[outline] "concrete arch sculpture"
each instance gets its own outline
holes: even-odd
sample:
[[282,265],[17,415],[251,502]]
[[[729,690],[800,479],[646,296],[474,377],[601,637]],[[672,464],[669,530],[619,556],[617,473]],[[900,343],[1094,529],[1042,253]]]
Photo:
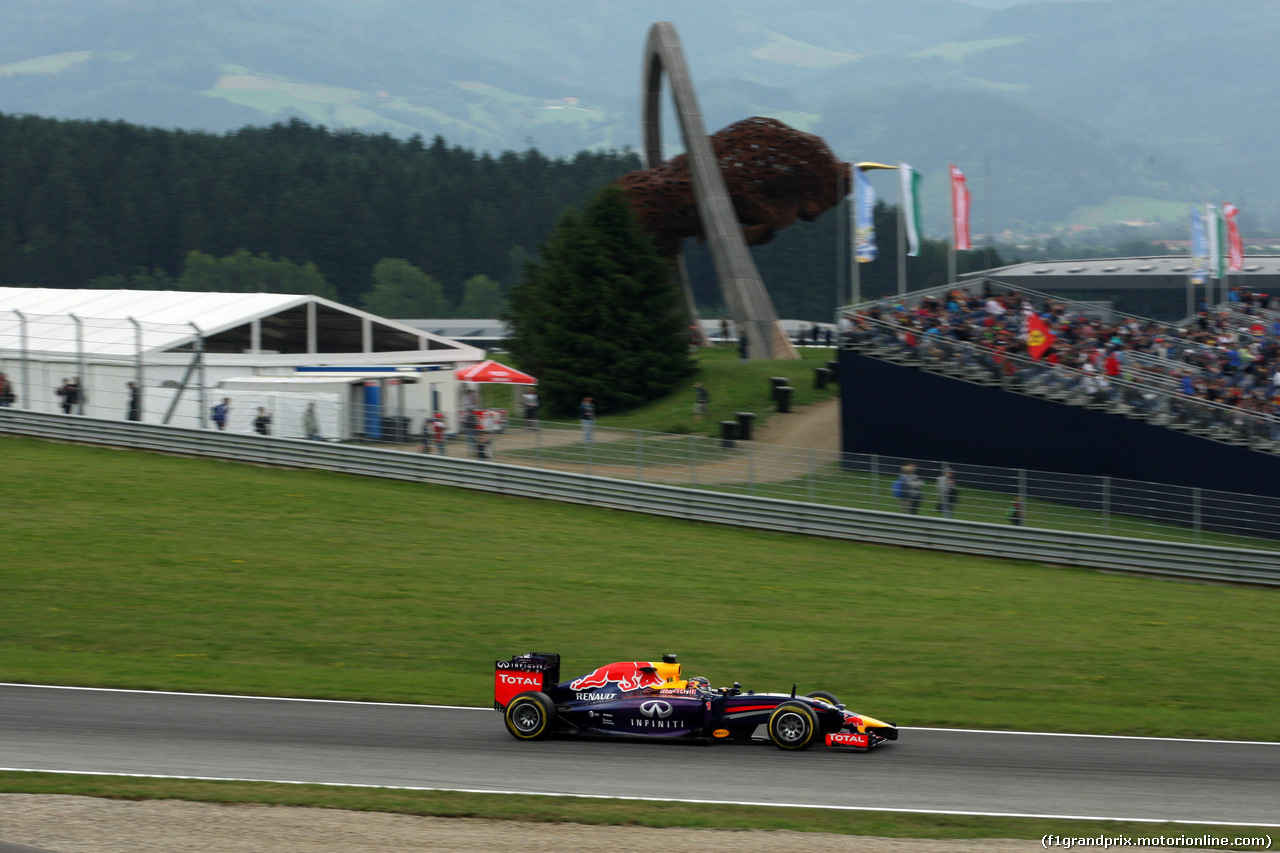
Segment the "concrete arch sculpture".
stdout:
[[[661,96],[663,73],[669,78],[699,215],[729,314],[740,333],[746,332],[748,358],[798,358],[797,354],[781,328],[775,310],[744,238],[717,158],[709,141],[677,32],[670,22],[655,22],[648,33],[643,70],[642,119],[646,168],[654,168],[662,162],[661,123]],[[689,307],[693,306],[682,259],[679,268]]]

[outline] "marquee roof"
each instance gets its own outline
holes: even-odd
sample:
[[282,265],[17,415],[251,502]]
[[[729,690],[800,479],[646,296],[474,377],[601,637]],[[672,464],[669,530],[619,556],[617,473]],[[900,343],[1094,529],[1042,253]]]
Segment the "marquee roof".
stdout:
[[86,357],[132,357],[137,354],[140,328],[143,353],[190,351],[198,333],[204,335],[206,352],[307,354],[408,352],[431,356],[423,360],[462,362],[483,360],[482,350],[316,296],[289,294],[23,288],[0,288],[0,349],[19,350],[24,346],[22,331],[25,318],[27,352],[74,355],[78,351],[77,319]]

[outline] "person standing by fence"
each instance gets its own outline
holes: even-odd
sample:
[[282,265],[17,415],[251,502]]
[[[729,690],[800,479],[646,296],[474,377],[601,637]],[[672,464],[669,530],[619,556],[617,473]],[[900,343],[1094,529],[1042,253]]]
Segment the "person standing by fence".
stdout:
[[937,503],[937,510],[944,518],[952,518],[955,506],[958,501],[959,491],[954,478],[954,472],[948,467],[944,467],[942,472],[936,479]]
[[592,397],[588,396],[583,398],[580,404],[578,413],[582,429],[583,441],[588,444],[593,442],[594,430],[596,415],[596,408],[594,403]]
[[127,420],[134,421],[141,421],[141,403],[140,388],[136,382],[131,381],[127,383],[128,391]]
[[16,402],[17,396],[12,383],[4,373],[0,373],[0,408],[9,408]]
[[893,484],[892,491],[895,498],[899,500],[903,511],[912,514],[918,514],[923,495],[923,482],[916,472],[918,467],[912,462],[903,466],[900,470],[900,476]]
[[213,407],[212,414],[213,422],[218,430],[225,430],[227,425],[230,411],[230,398],[223,398],[222,402]]

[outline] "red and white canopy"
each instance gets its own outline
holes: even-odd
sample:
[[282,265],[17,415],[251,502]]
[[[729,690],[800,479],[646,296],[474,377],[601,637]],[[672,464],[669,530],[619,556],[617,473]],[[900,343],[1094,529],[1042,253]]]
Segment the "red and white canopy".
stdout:
[[507,384],[536,385],[538,380],[531,376],[492,360],[487,360],[475,365],[464,368],[460,368],[455,371],[455,376],[458,380],[475,383],[496,383]]

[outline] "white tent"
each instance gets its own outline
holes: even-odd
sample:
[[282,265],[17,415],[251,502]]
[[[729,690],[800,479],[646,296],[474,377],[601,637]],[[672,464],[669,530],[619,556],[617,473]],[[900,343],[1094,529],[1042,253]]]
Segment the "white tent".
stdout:
[[[19,407],[54,412],[62,401],[56,392],[65,379],[78,377],[84,394],[72,413],[111,418],[125,417],[129,408],[129,382],[139,384],[142,420],[195,426],[203,424],[222,382],[248,376],[290,376],[302,371],[326,368],[354,373],[395,369],[440,372],[436,394],[450,400],[453,393],[438,394],[439,383],[452,380],[450,369],[484,360],[483,350],[315,296],[286,294],[20,288],[0,288],[0,367],[17,389]],[[432,403],[410,399],[413,408],[426,408]]]

